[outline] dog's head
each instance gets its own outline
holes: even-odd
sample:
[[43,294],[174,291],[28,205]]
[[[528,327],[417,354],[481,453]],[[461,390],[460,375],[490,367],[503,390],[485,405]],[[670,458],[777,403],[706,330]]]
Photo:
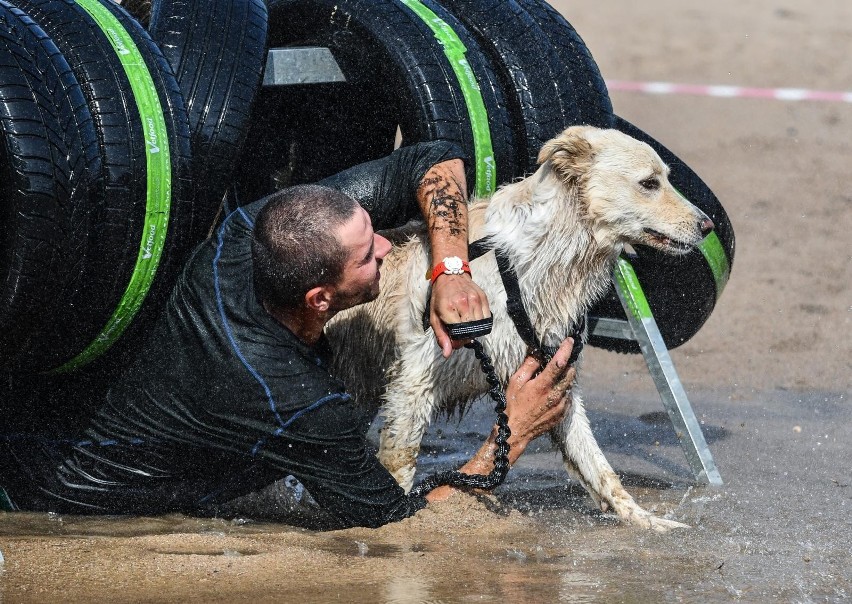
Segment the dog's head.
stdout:
[[683,254],[699,243],[714,226],[711,220],[676,191],[668,180],[669,169],[650,146],[616,130],[604,130],[587,126],[575,126],[567,129],[544,145],[538,157],[540,164],[549,164],[551,170],[569,187],[576,188],[584,219],[598,241],[607,244],[645,244],[670,254]]

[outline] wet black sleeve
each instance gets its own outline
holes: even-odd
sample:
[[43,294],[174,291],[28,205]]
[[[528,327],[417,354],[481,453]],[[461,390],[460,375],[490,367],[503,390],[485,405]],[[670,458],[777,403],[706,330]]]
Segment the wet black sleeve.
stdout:
[[300,416],[279,436],[269,441],[261,454],[270,472],[268,483],[287,473],[294,475],[308,490],[331,521],[322,518],[322,524],[309,527],[324,530],[356,526],[377,527],[408,517],[426,506],[425,498],[408,496],[378,460],[365,437],[370,417],[355,408],[350,400],[336,399]]
[[375,230],[403,226],[408,220],[421,216],[416,195],[419,186],[427,171],[436,164],[453,159],[461,159],[469,165],[463,152],[456,144],[444,141],[433,141],[402,147],[396,150],[387,157],[358,165],[323,180],[318,183],[344,192],[358,201],[370,214]]

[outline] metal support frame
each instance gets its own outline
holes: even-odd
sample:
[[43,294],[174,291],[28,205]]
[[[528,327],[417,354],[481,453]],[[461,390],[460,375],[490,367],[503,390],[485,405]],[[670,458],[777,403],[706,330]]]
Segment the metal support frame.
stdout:
[[[676,371],[670,355],[638,281],[628,260],[620,259],[613,275],[619,297],[625,309],[628,321],[600,317],[594,321],[593,335],[637,341],[644,358],[695,478],[697,482],[717,486],[723,484],[697,419]],[[274,48],[269,50],[263,82],[267,86],[341,82],[345,79],[329,49],[322,47]]]
[[593,334],[598,336],[638,341],[646,364],[677,435],[689,465],[697,482],[714,486],[722,486],[723,482],[695,414],[673,364],[671,357],[636,276],[629,262],[622,258],[617,264],[613,278],[617,293],[627,316],[627,321],[603,318],[595,319]]
[[297,48],[272,48],[268,51],[262,83],[263,86],[278,86],[343,82],[347,81],[328,47],[299,47]]

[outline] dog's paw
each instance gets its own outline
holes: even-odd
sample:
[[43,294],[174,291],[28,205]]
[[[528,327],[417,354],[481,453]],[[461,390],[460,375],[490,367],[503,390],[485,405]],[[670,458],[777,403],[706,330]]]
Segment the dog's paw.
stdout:
[[688,525],[677,521],[660,517],[641,509],[632,512],[628,517],[621,517],[625,522],[633,526],[646,529],[651,530],[657,533],[666,533],[674,529],[687,529],[692,528]]
[[667,533],[674,529],[689,529],[691,526],[680,522],[668,519],[662,518],[649,514],[648,518],[646,518],[647,528],[658,533]]
[[397,482],[404,490],[407,494],[412,489],[413,485],[416,468],[412,466],[398,469],[391,474]]
[[378,457],[380,462],[391,474],[397,482],[407,493],[412,488],[416,469],[416,461],[419,451],[419,447],[391,447],[384,438],[383,432]]

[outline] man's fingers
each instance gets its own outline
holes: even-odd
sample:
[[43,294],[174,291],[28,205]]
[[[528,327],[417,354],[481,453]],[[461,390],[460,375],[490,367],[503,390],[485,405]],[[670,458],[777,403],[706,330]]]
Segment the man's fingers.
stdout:
[[442,321],[433,313],[430,321],[432,326],[436,341],[442,351],[443,356],[447,358],[450,356],[453,350],[453,343]]
[[554,396],[552,399],[548,399],[549,403],[549,412],[556,418],[561,419],[568,406],[568,395],[567,392],[558,396]]
[[[536,378],[537,386],[544,390],[554,389],[552,390],[567,389],[572,384],[577,371],[567,364],[573,347],[573,338],[567,338],[560,346],[553,358]],[[528,355],[513,376],[511,381],[518,386],[522,386],[531,380],[540,367],[540,362],[535,356]]]
[[574,341],[574,337],[568,337],[562,342],[553,359],[558,367],[561,369],[566,366],[573,350]]
[[436,309],[441,319],[446,323],[454,323],[478,320],[491,316],[486,294],[466,275],[443,275],[433,286],[433,302],[437,302]]
[[561,377],[554,386],[554,389],[558,391],[565,391],[570,388],[573,383],[576,376],[576,369],[573,367],[569,367],[568,370]]
[[562,342],[559,348],[545,368],[539,377],[544,379],[555,385],[569,370],[568,362],[573,348],[573,338],[569,337]]
[[557,419],[554,426],[559,423],[563,421],[571,405],[571,400],[570,395],[566,392],[559,400],[555,410],[557,413]]
[[461,292],[447,307],[442,314],[442,318],[447,317],[455,319],[447,322],[464,322],[478,320],[482,319],[491,314],[484,314],[482,300],[475,292]]
[[467,292],[466,303],[470,320],[480,320],[491,316],[490,307],[489,307],[487,298],[482,291],[477,288]]
[[527,355],[522,364],[512,377],[512,382],[522,385],[530,380],[532,377],[540,367],[540,363],[538,359],[531,355]]

